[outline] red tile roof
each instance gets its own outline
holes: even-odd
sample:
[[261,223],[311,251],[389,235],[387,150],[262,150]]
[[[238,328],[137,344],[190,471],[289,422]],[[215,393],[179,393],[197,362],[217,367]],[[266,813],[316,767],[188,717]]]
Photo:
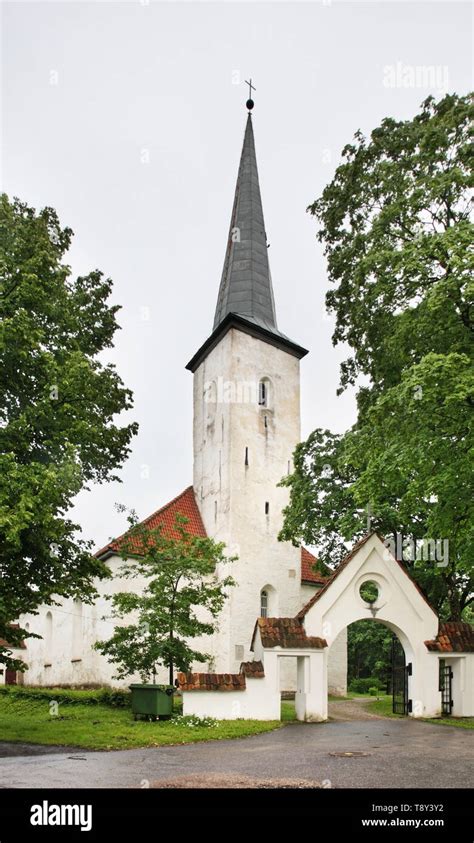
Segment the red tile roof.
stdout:
[[[377,535],[382,542],[385,540],[377,533],[371,532],[362,537],[352,548],[339,564],[332,575],[326,580],[324,586],[320,589],[314,595],[295,617],[302,620],[309,610],[320,598],[327,590],[340,573],[348,564],[365,543],[370,539],[372,535]],[[419,585],[410,574],[404,564],[392,555],[392,559],[401,569],[409,579],[427,604],[432,610],[436,614],[427,597]]]
[[466,622],[447,622],[440,623],[438,634],[434,640],[429,640],[424,642],[428,650],[434,652],[474,652],[474,626]]
[[177,684],[181,691],[244,691],[246,687],[246,681],[244,673],[234,674],[191,673],[181,672],[177,674]]
[[[178,496],[142,521],[141,525],[149,525],[152,530],[162,524],[164,534],[168,537],[179,537],[175,527],[175,518],[178,513],[189,519],[186,528],[187,532],[194,536],[206,537],[206,533],[199,509],[195,497],[193,487],[189,486]],[[313,567],[317,561],[316,557],[305,548],[301,546],[301,581],[308,584],[324,585],[328,578],[314,572]],[[119,553],[121,543],[128,533],[124,533],[110,542],[95,554],[96,558],[107,557]],[[137,542],[137,553],[139,548]]]
[[186,673],[182,672],[178,673],[175,684],[183,691],[238,691],[245,690],[246,686],[246,677],[255,678],[264,678],[264,667],[261,661],[241,662],[239,674]]
[[309,648],[321,649],[328,646],[325,639],[317,637],[308,637],[302,623],[296,618],[258,618],[255,626],[250,649],[253,651],[257,629],[259,629],[263,647],[268,648],[279,647],[292,649]]
[[264,667],[262,661],[250,661],[248,662],[242,662],[240,666],[240,673],[242,673],[246,676],[254,678],[264,678]]
[[314,567],[318,561],[316,557],[309,551],[305,547],[301,546],[301,582],[304,583],[323,585],[325,584],[328,578],[314,571]]
[[[166,505],[159,509],[140,523],[153,529],[161,525],[166,536],[170,538],[179,538],[175,525],[175,518],[178,513],[188,519],[185,529],[190,535],[203,537],[207,536],[195,498],[193,487],[190,486]],[[98,558],[118,553],[121,544],[128,533],[124,533],[104,547],[95,554]]]

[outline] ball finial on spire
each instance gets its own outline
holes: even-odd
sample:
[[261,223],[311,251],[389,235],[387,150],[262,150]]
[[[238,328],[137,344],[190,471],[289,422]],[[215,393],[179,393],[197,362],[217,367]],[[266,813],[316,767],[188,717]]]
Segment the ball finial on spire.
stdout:
[[249,85],[249,97],[246,103],[246,106],[249,111],[253,110],[254,105],[254,101],[252,98],[252,90],[256,90],[256,88],[252,85],[252,81],[251,77],[249,81],[245,80],[245,84]]

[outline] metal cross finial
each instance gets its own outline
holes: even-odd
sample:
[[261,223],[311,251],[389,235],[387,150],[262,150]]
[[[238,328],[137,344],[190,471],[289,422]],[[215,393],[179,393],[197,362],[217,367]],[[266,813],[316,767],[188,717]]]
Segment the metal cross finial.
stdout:
[[245,80],[245,84],[249,85],[249,99],[253,98],[252,97],[252,90],[256,90],[256,89],[252,84],[252,80],[250,77],[250,80]]

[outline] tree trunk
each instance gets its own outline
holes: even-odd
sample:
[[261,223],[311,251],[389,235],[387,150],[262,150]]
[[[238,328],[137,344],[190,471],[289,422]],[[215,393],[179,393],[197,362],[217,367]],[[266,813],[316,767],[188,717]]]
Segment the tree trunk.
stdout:
[[462,611],[461,606],[459,593],[453,588],[449,596],[450,621],[461,621],[462,619],[461,615]]
[[446,576],[445,580],[447,583],[448,588],[447,589],[449,609],[449,620],[454,621],[460,621],[462,612],[461,597],[454,577],[452,573],[451,573]]

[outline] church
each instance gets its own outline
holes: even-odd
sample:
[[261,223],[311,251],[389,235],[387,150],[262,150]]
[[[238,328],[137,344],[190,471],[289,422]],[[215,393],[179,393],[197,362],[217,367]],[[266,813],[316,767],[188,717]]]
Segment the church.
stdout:
[[[193,484],[146,518],[144,523],[171,529],[178,512],[188,519],[187,530],[225,543],[228,554],[237,557],[230,572],[235,582],[218,621],[218,630],[211,639],[195,640],[194,646],[212,654],[209,663],[197,669],[221,673],[238,673],[241,664],[251,659],[252,634],[257,618],[294,618],[327,582],[315,569],[316,558],[305,548],[278,541],[283,509],[288,503],[289,491],[277,484],[292,471],[292,454],[300,438],[300,360],[309,352],[279,330],[269,264],[268,247],[259,183],[252,120],[253,100],[247,101],[248,114],[212,331],[186,366],[193,376]],[[39,614],[21,617],[21,625],[43,637],[27,639],[21,654],[29,669],[16,679],[30,685],[127,685],[139,677],[132,675],[126,683],[113,679],[114,667],[92,647],[95,641],[109,638],[114,624],[103,617],[111,613],[106,595],[131,588],[130,581],[120,578],[119,538],[108,543],[96,555],[110,567],[114,577],[97,585],[100,596],[93,606],[77,600],[62,601],[60,605],[41,607]],[[345,628],[331,645],[328,663],[329,692],[343,695],[346,690],[347,660],[347,634]],[[280,691],[295,689],[296,671],[293,662],[287,658],[280,671]],[[167,682],[165,669],[156,681]]]

